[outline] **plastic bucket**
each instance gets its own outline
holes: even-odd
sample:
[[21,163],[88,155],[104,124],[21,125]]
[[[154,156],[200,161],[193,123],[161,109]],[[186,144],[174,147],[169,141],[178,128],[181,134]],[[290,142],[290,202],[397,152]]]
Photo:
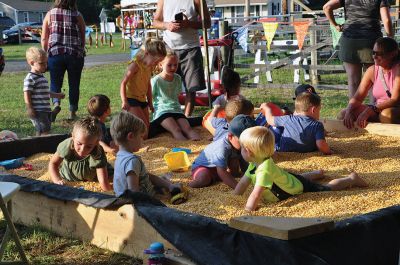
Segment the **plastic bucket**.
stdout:
[[170,171],[176,171],[180,172],[189,170],[191,164],[188,157],[186,152],[184,151],[180,151],[176,152],[170,152],[164,155],[164,159]]

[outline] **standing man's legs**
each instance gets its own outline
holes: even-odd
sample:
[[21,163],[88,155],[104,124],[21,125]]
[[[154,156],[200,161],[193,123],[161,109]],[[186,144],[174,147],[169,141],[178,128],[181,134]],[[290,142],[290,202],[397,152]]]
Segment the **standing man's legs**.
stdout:
[[179,65],[177,73],[182,77],[182,80],[186,90],[185,109],[185,116],[189,117],[192,113],[195,105],[195,99],[196,91],[198,91],[206,89],[204,73],[203,64],[203,58],[200,47],[196,47],[191,49],[183,50],[175,50],[175,52],[179,58]]
[[84,63],[84,58],[82,57],[77,57],[70,55],[66,55],[66,65],[68,73],[69,91],[69,102],[70,104],[69,109],[71,113],[70,115],[70,119],[76,119],[76,112],[78,109],[79,98],[80,92],[80,85],[81,75]]

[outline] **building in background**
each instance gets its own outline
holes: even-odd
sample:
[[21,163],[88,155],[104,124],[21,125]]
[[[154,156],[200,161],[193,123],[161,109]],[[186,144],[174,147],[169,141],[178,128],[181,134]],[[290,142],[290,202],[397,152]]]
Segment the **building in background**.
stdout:
[[49,2],[30,1],[22,0],[0,0],[0,16],[6,16],[14,20],[16,24],[20,23],[29,22],[42,22],[48,10],[50,10],[54,3],[53,1]]

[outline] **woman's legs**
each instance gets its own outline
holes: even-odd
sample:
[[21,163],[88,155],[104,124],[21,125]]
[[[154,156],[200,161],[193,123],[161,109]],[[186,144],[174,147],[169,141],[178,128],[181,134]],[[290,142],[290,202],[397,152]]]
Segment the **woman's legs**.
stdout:
[[175,120],[173,117],[168,117],[161,122],[161,126],[163,127],[172,134],[175,139],[180,140],[188,140],[183,134],[183,133],[180,126]]
[[71,113],[70,118],[72,119],[76,119],[76,112],[78,108],[79,99],[80,91],[80,85],[81,75],[84,63],[84,59],[83,57],[81,58],[70,55],[65,55],[65,57],[66,69],[68,73],[69,93],[69,102],[70,104],[69,109]]
[[198,133],[194,130],[193,129],[190,125],[187,119],[183,118],[181,118],[177,120],[177,122],[179,126],[187,137],[192,140],[196,141],[200,140],[200,137]]
[[391,108],[383,109],[379,116],[379,120],[381,123],[385,123],[400,124],[400,107],[395,107]]
[[[50,88],[51,92],[58,93],[60,93],[62,88],[65,72],[67,68],[64,61],[64,55],[55,55],[57,56],[52,56],[48,58],[48,66],[50,74]],[[56,98],[52,99],[54,106],[60,106],[60,99]]]
[[348,82],[348,91],[349,99],[353,97],[356,92],[361,81],[362,73],[362,64],[356,64],[345,62],[343,62],[346,71]]

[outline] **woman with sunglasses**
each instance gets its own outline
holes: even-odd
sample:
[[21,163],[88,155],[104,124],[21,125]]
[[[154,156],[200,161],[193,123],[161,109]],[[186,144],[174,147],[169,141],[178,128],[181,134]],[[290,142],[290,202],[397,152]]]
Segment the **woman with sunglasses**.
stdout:
[[[344,121],[344,125],[348,128],[353,128],[355,124],[364,129],[368,122],[395,123],[400,123],[400,60],[399,47],[397,43],[394,39],[387,37],[381,37],[375,42],[372,53],[373,54],[374,64],[367,69],[355,94],[350,100],[346,109],[342,110],[338,117]],[[367,96],[370,90],[372,90],[372,94],[375,100],[372,104],[366,105],[362,103]]]
[[[388,37],[393,37],[393,29],[390,16],[390,0],[329,0],[323,7],[326,16],[331,24],[335,27],[337,31],[342,32],[340,43],[339,57],[345,67],[348,83],[349,98],[353,97],[360,84],[362,76],[362,72],[374,63],[371,52],[375,42],[378,38],[383,36],[381,29],[381,20]],[[344,8],[345,22],[342,26],[336,22],[332,11],[341,7]]]

